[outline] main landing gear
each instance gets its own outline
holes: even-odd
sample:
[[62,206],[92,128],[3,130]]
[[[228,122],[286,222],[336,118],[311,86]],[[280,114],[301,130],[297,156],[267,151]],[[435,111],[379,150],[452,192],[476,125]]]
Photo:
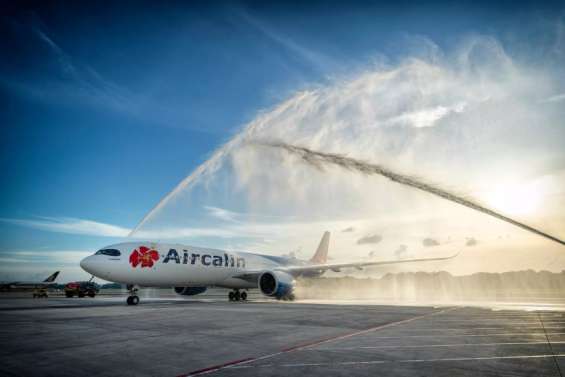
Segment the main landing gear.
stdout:
[[127,288],[129,292],[129,295],[126,301],[128,305],[136,305],[138,304],[140,300],[138,296],[137,295],[138,287],[133,285],[127,285]]
[[228,297],[229,297],[229,301],[246,301],[247,299],[247,294],[245,291],[240,293],[239,290],[235,289],[234,291],[229,292]]

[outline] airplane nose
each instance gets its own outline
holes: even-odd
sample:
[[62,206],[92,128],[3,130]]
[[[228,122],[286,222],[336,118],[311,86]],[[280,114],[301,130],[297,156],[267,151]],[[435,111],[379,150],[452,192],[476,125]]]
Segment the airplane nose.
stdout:
[[93,269],[93,265],[92,256],[88,256],[80,261],[80,267],[87,272],[91,274],[94,274]]

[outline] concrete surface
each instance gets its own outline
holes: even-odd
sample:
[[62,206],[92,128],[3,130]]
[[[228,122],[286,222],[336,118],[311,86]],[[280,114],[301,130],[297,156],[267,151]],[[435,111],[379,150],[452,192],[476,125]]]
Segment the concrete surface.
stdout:
[[0,376],[176,376],[203,373],[220,376],[337,376],[366,375],[392,376],[561,376],[565,371],[565,312],[546,310],[541,311],[491,310],[482,308],[327,304],[262,301],[230,303],[219,297],[186,300],[173,298],[143,299],[138,307],[125,306],[123,297],[72,298],[52,297],[46,300],[22,298],[0,298]]

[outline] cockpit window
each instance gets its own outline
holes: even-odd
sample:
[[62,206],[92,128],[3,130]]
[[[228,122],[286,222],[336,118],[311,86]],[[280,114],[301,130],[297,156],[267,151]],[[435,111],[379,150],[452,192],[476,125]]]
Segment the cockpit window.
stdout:
[[120,251],[116,249],[103,249],[96,252],[95,255],[102,255],[115,256],[113,257],[119,256],[121,255]]

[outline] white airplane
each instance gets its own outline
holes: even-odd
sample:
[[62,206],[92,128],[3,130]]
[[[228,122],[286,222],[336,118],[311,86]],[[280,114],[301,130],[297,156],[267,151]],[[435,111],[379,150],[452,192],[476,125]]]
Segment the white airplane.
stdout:
[[108,246],[85,258],[80,262],[80,266],[88,273],[105,280],[126,284],[130,293],[127,301],[127,305],[138,305],[139,299],[136,293],[139,287],[172,287],[177,294],[190,296],[202,293],[210,286],[233,289],[229,294],[230,301],[247,300],[247,294],[244,290],[259,288],[264,295],[285,300],[294,300],[293,291],[296,277],[302,276],[313,277],[319,276],[328,270],[338,272],[343,268],[354,268],[361,269],[366,266],[372,266],[404,263],[446,260],[457,256],[419,259],[383,261],[367,261],[348,263],[327,263],[327,258],[330,236],[330,232],[325,232],[315,254],[308,262],[290,257],[281,257],[242,252],[237,252],[175,244],[165,244],[149,242],[129,242]]
[[0,288],[3,290],[17,289],[20,290],[31,290],[35,289],[48,288],[48,287],[56,284],[55,280],[61,271],[57,271],[42,281],[18,281],[4,282],[0,282]]

